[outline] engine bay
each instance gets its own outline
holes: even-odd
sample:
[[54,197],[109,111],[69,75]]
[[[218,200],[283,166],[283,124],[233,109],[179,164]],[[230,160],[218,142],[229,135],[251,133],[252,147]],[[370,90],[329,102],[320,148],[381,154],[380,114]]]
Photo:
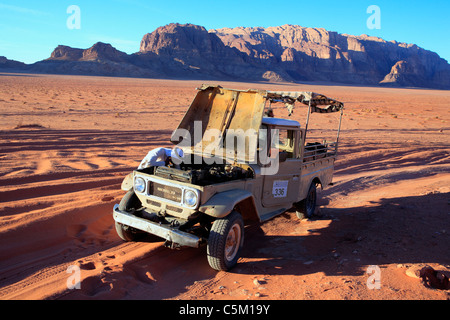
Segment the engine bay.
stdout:
[[251,178],[254,176],[253,171],[249,166],[244,167],[239,165],[223,164],[214,164],[210,165],[204,164],[190,164],[192,165],[181,164],[178,168],[170,166],[162,166],[154,168],[154,175],[160,177],[177,181],[189,183],[196,185],[203,186],[226,182],[236,180]]

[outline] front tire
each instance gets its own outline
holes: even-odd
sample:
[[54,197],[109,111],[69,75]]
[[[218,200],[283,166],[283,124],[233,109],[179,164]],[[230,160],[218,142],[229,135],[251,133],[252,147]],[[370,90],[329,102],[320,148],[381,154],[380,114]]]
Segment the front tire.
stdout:
[[[126,242],[130,242],[137,241],[143,237],[144,232],[140,231],[128,226],[115,222],[115,226],[117,234],[122,240]],[[122,199],[119,205],[119,211],[131,212],[141,207],[141,203],[139,199],[133,191],[129,191]]]
[[244,224],[242,216],[238,212],[234,211],[224,218],[215,220],[211,229],[208,241],[207,254],[209,265],[214,269],[218,271],[228,271],[237,264],[244,241]]

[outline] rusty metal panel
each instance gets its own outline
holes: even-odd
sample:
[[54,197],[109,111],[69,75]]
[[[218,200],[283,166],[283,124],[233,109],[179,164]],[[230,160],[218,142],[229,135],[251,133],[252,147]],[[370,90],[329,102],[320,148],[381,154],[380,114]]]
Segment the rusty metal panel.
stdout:
[[[189,132],[191,140],[191,147],[195,147],[197,151],[205,152],[205,148],[219,150],[220,148],[220,143],[225,141],[227,135],[230,130],[235,134],[241,132],[254,135],[251,137],[257,139],[257,135],[261,124],[266,100],[264,95],[259,91],[246,91],[230,90],[219,87],[207,87],[199,90],[196,97],[180,123],[178,129],[184,129]],[[254,158],[253,154],[255,150],[250,150],[246,147],[246,153],[238,155],[241,160],[247,161]],[[206,132],[220,135],[221,140],[205,135]],[[218,156],[235,157],[233,149],[233,155],[229,154],[226,156],[223,149]],[[247,147],[250,143],[248,140],[252,138],[245,136]],[[197,132],[201,128],[201,135]]]

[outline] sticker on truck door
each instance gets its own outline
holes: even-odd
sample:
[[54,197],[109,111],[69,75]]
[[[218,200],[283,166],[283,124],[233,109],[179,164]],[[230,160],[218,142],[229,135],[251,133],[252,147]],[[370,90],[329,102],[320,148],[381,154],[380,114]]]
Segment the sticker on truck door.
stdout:
[[274,180],[272,193],[274,198],[280,198],[287,197],[288,182],[290,181],[286,180],[284,181],[275,181]]

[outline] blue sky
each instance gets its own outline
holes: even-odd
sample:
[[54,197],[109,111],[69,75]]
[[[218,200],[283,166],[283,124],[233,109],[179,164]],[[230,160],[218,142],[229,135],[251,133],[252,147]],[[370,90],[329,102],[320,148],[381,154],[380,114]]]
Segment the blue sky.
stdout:
[[[167,0],[112,0],[108,1],[62,0],[18,0],[12,1],[0,0],[0,56],[29,63],[48,58],[55,47],[60,44],[85,49],[99,41],[110,43],[119,50],[131,53],[139,51],[139,44],[144,34],[154,31],[158,27],[173,22],[197,24],[209,29],[244,26],[244,27],[257,26],[265,27],[292,24],[307,27],[321,27],[331,31],[356,35],[366,34],[380,37],[384,39],[416,44],[423,48],[436,52],[450,63],[450,0],[409,1],[401,0],[322,0],[310,1],[296,0],[277,1],[213,0],[191,1]],[[365,12],[370,5],[377,5],[380,9],[381,29],[368,29],[366,21],[372,15]],[[66,12],[70,4],[80,7],[80,29],[68,29],[67,20],[72,16]]]

